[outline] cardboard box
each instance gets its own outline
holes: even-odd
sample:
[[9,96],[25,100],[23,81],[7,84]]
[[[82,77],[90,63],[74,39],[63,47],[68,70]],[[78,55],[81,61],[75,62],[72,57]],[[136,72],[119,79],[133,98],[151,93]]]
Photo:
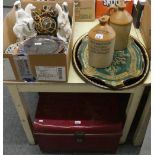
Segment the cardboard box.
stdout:
[[140,29],[145,45],[147,51],[150,58],[151,60],[151,4],[147,1],[144,7],[144,8],[141,19]]
[[95,0],[74,0],[75,6],[75,20],[78,21],[91,21],[95,20]]
[[[118,4],[119,1],[117,0],[96,0],[96,18],[98,18],[108,13],[109,8],[110,4]],[[131,15],[132,11],[133,5],[133,0],[125,0],[126,5],[126,9]]]
[[[71,53],[73,42],[73,38],[71,35],[68,47],[68,51],[69,52],[50,55],[34,55],[36,54],[25,56],[14,56],[11,54],[3,54],[5,67],[4,65],[4,80],[8,80],[23,81],[23,76],[29,77],[33,76],[34,77],[39,81],[59,81],[63,82],[67,81],[70,61]],[[3,46],[4,52],[8,46],[16,42],[16,37],[12,29],[15,23],[15,12],[13,8],[7,15],[5,19],[4,20],[4,28],[3,35],[4,41]],[[54,6],[55,6],[56,2],[60,3],[59,4],[63,3],[63,0],[53,1],[44,2],[40,2],[32,0],[22,0],[22,7],[25,8],[25,6],[29,3],[31,3],[37,7],[37,9],[41,9],[43,5]],[[72,18],[72,29],[74,29],[74,4],[72,0],[68,0],[69,10],[70,15]],[[8,75],[8,70],[10,70],[11,75]]]

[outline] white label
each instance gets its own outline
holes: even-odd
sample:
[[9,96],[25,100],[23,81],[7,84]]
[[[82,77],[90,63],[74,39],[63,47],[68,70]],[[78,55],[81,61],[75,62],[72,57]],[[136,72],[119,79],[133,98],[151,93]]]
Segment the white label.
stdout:
[[103,34],[96,34],[95,37],[97,39],[103,39]]
[[39,122],[43,122],[43,120],[39,120]]
[[53,81],[64,81],[66,80],[65,67],[59,67],[43,66],[37,66],[35,67],[37,76],[37,80]]
[[12,67],[8,58],[3,58],[3,79],[6,80],[16,80],[15,75],[13,71]]
[[42,45],[42,43],[35,43],[35,45]]
[[105,7],[106,6],[111,6],[109,5],[115,4],[115,5],[119,4],[119,1],[117,0],[103,0],[104,2]]
[[77,125],[80,125],[81,123],[81,121],[75,121],[76,126]]
[[[120,0],[102,0],[104,5],[107,6],[109,6],[113,4],[116,5],[118,5]],[[128,2],[132,1],[132,0],[125,0],[123,1]],[[138,0],[133,0],[134,1],[134,5],[136,3],[137,5],[136,1]]]

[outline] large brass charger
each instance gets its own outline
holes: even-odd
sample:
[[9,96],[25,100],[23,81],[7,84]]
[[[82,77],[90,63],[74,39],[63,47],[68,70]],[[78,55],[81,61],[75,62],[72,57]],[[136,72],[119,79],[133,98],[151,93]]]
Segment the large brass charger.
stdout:
[[90,83],[96,86],[107,89],[121,90],[133,87],[138,85],[144,81],[147,76],[149,69],[150,64],[148,55],[144,46],[136,39],[132,36],[129,37],[128,47],[125,50],[121,51],[115,51],[114,54],[113,61],[110,67],[102,68],[101,69],[90,66],[88,61],[89,57],[88,50],[88,35],[86,34],[82,36],[76,41],[76,42],[74,46],[73,51],[72,59],[73,65],[76,71],[85,81]]

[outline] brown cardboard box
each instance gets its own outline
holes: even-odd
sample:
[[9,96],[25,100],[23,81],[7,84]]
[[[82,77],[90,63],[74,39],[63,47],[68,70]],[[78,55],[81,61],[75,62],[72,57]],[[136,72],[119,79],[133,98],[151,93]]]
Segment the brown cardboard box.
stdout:
[[[37,80],[44,81],[63,81],[61,82],[67,81],[68,77],[69,66],[70,60],[70,56],[72,48],[72,36],[71,36],[68,47],[68,52],[66,53],[61,53],[53,55],[29,55],[27,56],[28,64],[25,64],[25,66],[28,65],[29,73],[33,73],[32,74]],[[4,71],[4,80],[8,80],[23,81],[22,77],[19,73],[17,62],[14,60],[19,59],[17,60],[25,58],[24,57],[14,56],[10,54],[6,54],[4,53],[3,55],[5,64]],[[3,47],[4,51],[5,51],[7,47],[11,44],[16,42],[16,37],[13,32],[12,28],[15,23],[15,12],[13,8],[8,14],[4,20],[4,27],[3,36],[4,40]],[[23,8],[29,3],[31,3],[37,7],[37,9],[42,7],[44,5],[48,5],[55,6],[56,1],[55,0],[48,2],[40,2],[32,0],[21,0]],[[73,0],[68,0],[69,10],[70,15],[72,18],[72,30],[74,27],[74,5],[72,1]],[[12,75],[8,76],[8,71],[7,73],[8,68],[10,71],[11,69],[10,74],[12,73]],[[58,0],[58,3],[60,4],[64,1],[62,0]]]
[[95,0],[74,0],[75,6],[75,20],[78,21],[91,21],[95,20]]
[[140,30],[146,47],[146,49],[150,58],[151,60],[151,4],[147,1],[144,7],[144,8],[141,19]]
[[[5,51],[6,48],[11,44],[16,42],[16,36],[15,36],[12,28],[13,28],[15,21],[15,12],[13,8],[7,15],[4,20],[3,37],[3,50]],[[20,77],[19,75],[14,61],[13,58],[12,54],[3,54],[3,79],[6,80],[14,80],[21,81]],[[9,70],[10,72],[7,71]]]

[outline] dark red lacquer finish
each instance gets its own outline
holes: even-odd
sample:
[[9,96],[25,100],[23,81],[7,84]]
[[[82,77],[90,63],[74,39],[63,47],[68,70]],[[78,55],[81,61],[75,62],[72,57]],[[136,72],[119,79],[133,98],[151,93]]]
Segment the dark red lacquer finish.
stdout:
[[34,133],[36,140],[40,147],[44,152],[63,151],[96,151],[115,152],[118,146],[120,137],[122,133],[122,119],[120,118],[120,114],[117,96],[109,94],[89,94],[61,93],[55,94],[57,93],[40,93],[40,97],[37,110],[35,119],[33,125],[34,129]]

